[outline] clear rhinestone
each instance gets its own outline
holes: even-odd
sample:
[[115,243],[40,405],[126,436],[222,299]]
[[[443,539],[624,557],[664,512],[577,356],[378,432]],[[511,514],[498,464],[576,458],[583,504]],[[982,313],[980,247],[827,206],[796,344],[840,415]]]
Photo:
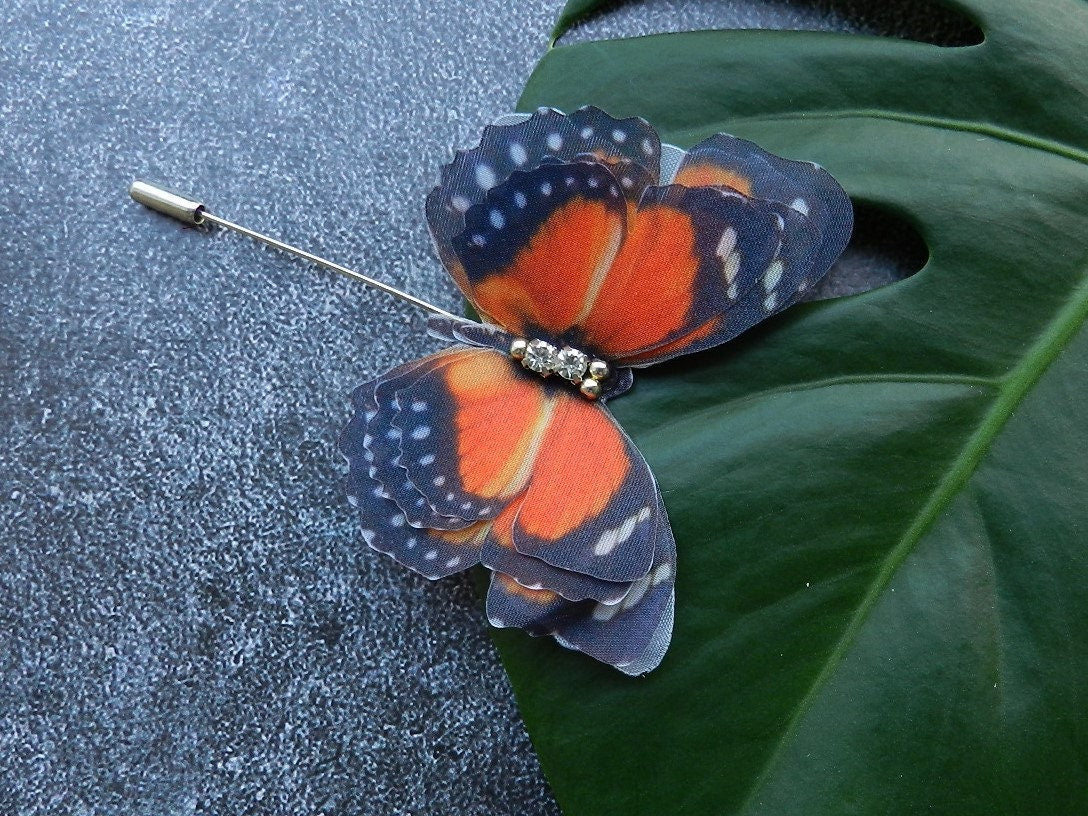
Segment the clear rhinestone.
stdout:
[[571,347],[564,347],[557,355],[554,371],[562,377],[572,382],[580,383],[589,365],[589,358],[583,353]]
[[547,377],[553,370],[556,362],[557,354],[556,348],[547,342],[537,339],[529,341],[522,363],[523,367]]

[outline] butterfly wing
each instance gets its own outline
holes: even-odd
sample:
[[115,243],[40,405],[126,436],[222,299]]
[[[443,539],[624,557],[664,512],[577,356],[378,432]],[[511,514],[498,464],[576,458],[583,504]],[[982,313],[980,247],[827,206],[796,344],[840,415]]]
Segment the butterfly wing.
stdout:
[[752,142],[724,134],[717,134],[697,144],[685,154],[673,182],[690,187],[708,185],[731,187],[751,197],[773,201],[787,206],[809,219],[814,237],[807,253],[814,270],[827,270],[847,244],[852,230],[853,212],[849,198],[830,174],[814,163],[789,160],[767,152]]
[[654,553],[652,568],[642,577],[631,584],[621,599],[604,602],[591,600],[571,601],[548,589],[526,587],[500,572],[493,575],[487,598],[487,614],[493,626],[523,628],[535,636],[551,635],[564,647],[581,651],[628,674],[635,675],[650,671],[660,663],[670,643],[673,619],[675,556],[675,542],[659,495],[655,494]]
[[[655,132],[643,119],[616,119],[591,106],[567,115],[544,108],[518,124],[486,127],[479,147],[456,154],[453,162],[442,169],[441,181],[427,199],[427,220],[441,259],[471,303],[485,317],[519,334],[546,314],[545,327],[575,317],[581,309],[595,269],[606,263],[623,230],[617,219],[658,177],[661,145]],[[522,254],[523,273],[508,284],[521,290],[509,295],[522,303],[509,303],[503,292],[476,291],[484,272],[492,274],[536,237],[535,252]],[[589,163],[607,168],[607,186],[600,173],[575,172],[572,190],[557,171],[529,181],[523,175],[545,165]],[[562,277],[564,286],[547,288],[549,278]],[[555,296],[559,301],[542,307],[535,301]],[[579,195],[599,183],[603,186],[596,194]],[[466,269],[465,251],[475,260]]]
[[[849,237],[852,217],[848,199],[831,177],[815,165],[778,159],[741,140],[717,136],[701,144],[680,162],[676,183],[665,186],[627,185],[642,188],[637,200],[616,173],[623,165],[609,164],[610,157],[578,155],[563,163],[551,163],[567,157],[533,156],[545,163],[511,171],[507,162],[501,179],[486,172],[487,190],[477,182],[472,196],[439,187],[432,196],[466,208],[436,233],[447,261],[468,297],[485,318],[520,336],[536,336],[581,348],[623,366],[644,366],[724,342],[797,301],[826,271]],[[485,138],[485,145],[460,157],[465,160],[449,178],[464,183],[470,169],[498,165],[486,150],[502,155],[502,144]]]
[[[446,575],[481,562],[527,593],[550,592],[565,603],[618,611],[634,607],[653,569],[663,581],[662,558],[672,564],[671,536],[653,477],[641,456],[604,408],[584,400],[564,384],[542,381],[496,350],[455,348],[395,369],[355,391],[356,415],[340,442],[351,465],[348,485],[360,511],[367,544],[431,578]],[[549,622],[593,654],[597,624],[576,621],[566,614]],[[650,627],[642,611],[624,615],[640,632]],[[614,662],[633,660],[629,650],[608,658]]]

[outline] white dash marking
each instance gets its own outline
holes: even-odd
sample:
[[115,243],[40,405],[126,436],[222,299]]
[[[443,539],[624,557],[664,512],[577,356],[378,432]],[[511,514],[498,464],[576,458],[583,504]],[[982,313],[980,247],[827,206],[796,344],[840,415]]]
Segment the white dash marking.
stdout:
[[609,529],[602,533],[594,547],[594,554],[598,556],[605,556],[612,552],[618,542],[618,537],[617,530],[613,529]]
[[[723,260],[723,273],[726,279],[727,283],[732,284],[736,278],[740,268],[741,262],[740,254],[734,250],[727,258]],[[735,294],[730,296],[735,297]]]
[[633,584],[630,590],[620,605],[624,610],[629,609],[635,606],[642,600],[650,586],[650,578],[649,575]]
[[764,290],[769,293],[775,288],[781,279],[784,271],[784,264],[780,258],[770,264],[764,274],[763,279]]
[[607,622],[620,611],[621,605],[617,603],[612,605],[597,604],[592,614],[593,619],[599,622]]
[[715,254],[722,260],[723,264],[728,259],[735,249],[738,236],[736,230],[732,227],[727,227],[722,234],[716,249]]
[[763,306],[765,311],[769,312],[773,311],[777,303],[777,297],[776,293],[772,292],[763,300]]

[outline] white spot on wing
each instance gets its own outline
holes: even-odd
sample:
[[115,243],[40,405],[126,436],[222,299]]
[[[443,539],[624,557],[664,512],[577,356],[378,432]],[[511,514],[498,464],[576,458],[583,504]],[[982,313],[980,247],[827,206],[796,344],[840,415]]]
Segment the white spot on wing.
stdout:
[[505,225],[505,218],[501,211],[497,209],[492,209],[489,213],[489,220],[493,228],[500,231]]
[[611,135],[613,140],[618,143],[623,143],[626,141],[627,135],[623,130],[617,128],[612,131]]
[[498,182],[494,171],[488,164],[479,164],[475,169],[475,178],[477,183],[480,188],[486,191],[491,189]]
[[446,563],[446,567],[450,569],[456,568],[461,562],[460,556],[449,559]]
[[547,136],[546,143],[549,150],[556,151],[560,150],[563,145],[563,141],[562,136],[558,133],[552,133]]
[[464,196],[460,195],[456,195],[451,198],[450,203],[452,208],[457,211],[463,213],[467,211],[470,208],[471,204],[470,200]]
[[516,191],[514,194],[514,200],[515,204],[519,209],[526,207],[528,202],[526,196],[520,191]]
[[418,460],[420,465],[424,467],[431,465],[435,460],[435,455],[429,453],[424,455]]
[[772,292],[764,299],[763,306],[765,311],[769,312],[773,311],[777,303],[777,298],[776,293]]
[[418,413],[422,412],[426,410],[428,406],[425,401],[416,401],[412,403],[411,408],[412,411]]
[[446,481],[446,477],[441,475],[433,478],[433,483],[436,487],[440,487],[444,485]]
[[411,435],[414,440],[419,441],[427,438],[431,432],[431,427],[424,425],[419,425],[412,431]]
[[528,157],[524,146],[517,142],[512,142],[509,147],[509,154],[511,159],[516,165],[520,166],[525,164]]
[[424,554],[424,558],[427,560],[432,561],[436,559],[438,554],[437,551],[433,549]]
[[808,204],[803,198],[798,197],[790,204],[791,208],[803,215],[808,216],[810,212]]

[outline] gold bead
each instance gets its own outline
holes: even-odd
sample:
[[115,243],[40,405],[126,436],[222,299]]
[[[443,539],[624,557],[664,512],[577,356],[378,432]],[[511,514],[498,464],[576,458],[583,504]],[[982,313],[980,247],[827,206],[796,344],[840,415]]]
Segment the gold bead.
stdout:
[[510,346],[509,353],[512,358],[516,360],[522,360],[526,354],[528,346],[528,342],[524,339],[518,338],[512,341]]
[[589,376],[595,380],[604,380],[611,374],[610,369],[606,361],[595,359],[590,362],[588,369]]
[[602,389],[599,381],[591,377],[583,380],[580,386],[581,393],[590,400],[595,400],[600,394]]

